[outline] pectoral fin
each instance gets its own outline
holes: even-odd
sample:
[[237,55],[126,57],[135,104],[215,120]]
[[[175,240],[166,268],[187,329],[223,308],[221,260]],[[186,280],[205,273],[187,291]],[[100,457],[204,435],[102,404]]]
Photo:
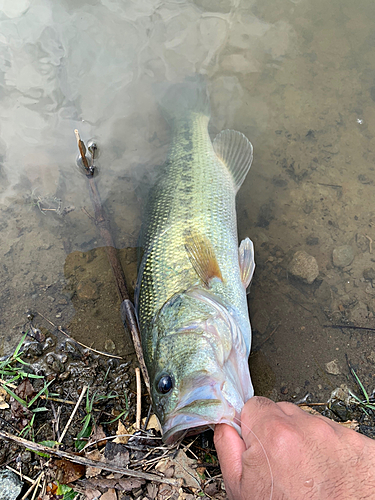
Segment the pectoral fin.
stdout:
[[248,237],[241,242],[239,249],[239,263],[240,267],[241,279],[245,289],[249,286],[254,272],[255,267],[254,252],[254,247],[252,242]]
[[223,282],[223,278],[217,261],[214,250],[211,243],[207,238],[207,237],[196,234],[190,234],[186,239],[185,247],[192,265],[197,274],[206,286],[208,287],[212,279],[217,278]]
[[217,135],[213,143],[214,150],[218,158],[223,162],[230,172],[232,176],[236,192],[239,190],[251,166],[253,157],[253,147],[249,140],[241,133],[233,130],[225,130]]

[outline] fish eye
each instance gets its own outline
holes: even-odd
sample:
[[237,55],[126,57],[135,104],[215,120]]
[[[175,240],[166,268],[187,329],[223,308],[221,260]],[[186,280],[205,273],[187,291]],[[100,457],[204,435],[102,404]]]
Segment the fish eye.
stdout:
[[169,393],[173,386],[172,378],[168,375],[163,375],[160,379],[157,385],[157,390],[162,394],[164,394]]

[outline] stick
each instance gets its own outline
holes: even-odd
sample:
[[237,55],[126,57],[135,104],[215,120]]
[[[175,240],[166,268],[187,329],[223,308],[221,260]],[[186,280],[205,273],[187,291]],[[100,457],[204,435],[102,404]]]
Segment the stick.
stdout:
[[47,318],[41,313],[37,311],[36,312],[36,313],[46,320],[49,324],[55,328],[64,335],[73,341],[77,344],[98,354],[101,355],[108,357],[119,359],[124,359],[120,356],[118,356],[110,354],[100,351],[94,349],[74,339],[66,332],[59,326],[56,325]]
[[72,412],[68,421],[60,437],[60,441],[58,442],[62,442],[69,427],[74,417],[83,398],[88,388],[88,386],[84,385],[86,386],[83,386],[81,393],[75,407]]
[[139,429],[141,428],[141,385],[140,370],[137,366],[137,368],[135,368],[136,381],[137,395],[137,399],[136,418],[136,428]]
[[[78,130],[76,128],[75,133],[80,154],[84,165],[95,216],[95,222],[98,228],[106,249],[107,255],[114,277],[119,297],[121,301],[121,314],[124,325],[130,331],[135,351],[142,373],[147,390],[150,395],[150,387],[149,378],[143,355],[138,324],[133,304],[130,300],[125,278],[117,253],[113,239],[111,234],[109,221],[104,211],[94,176],[94,166],[88,164],[86,156],[86,148],[84,143],[80,138]],[[96,148],[92,148],[92,160],[94,163]]]
[[[37,478],[26,492],[22,497],[21,500],[26,500],[26,499],[31,492],[32,492],[35,487],[36,491],[38,489],[43,473],[42,471]],[[35,494],[33,497],[34,498]]]
[[103,462],[92,460],[60,450],[42,445],[10,434],[4,431],[0,431],[0,436],[1,438],[15,442],[19,445],[32,450],[60,458],[63,458],[72,462],[87,466],[98,468],[108,471],[122,474],[126,476],[164,483],[176,486],[180,485],[179,481],[162,477],[155,474],[144,473],[142,472],[116,466]]
[[358,330],[362,330],[375,331],[375,328],[367,327],[363,327],[351,325],[339,325],[333,324],[335,325],[323,325],[323,328],[337,328],[341,329],[341,328]]

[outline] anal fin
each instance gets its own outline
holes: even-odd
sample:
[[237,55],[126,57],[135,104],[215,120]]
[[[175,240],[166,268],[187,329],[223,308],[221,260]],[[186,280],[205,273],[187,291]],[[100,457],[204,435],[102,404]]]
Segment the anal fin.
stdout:
[[245,238],[241,243],[239,249],[239,263],[242,283],[243,283],[245,289],[247,289],[250,283],[255,269],[254,250],[253,242],[249,238]]
[[223,279],[219,265],[216,258],[214,250],[211,243],[206,236],[204,236],[197,234],[188,234],[190,235],[186,238],[185,247],[192,265],[197,274],[206,286],[209,287],[211,281],[215,278],[223,281]]

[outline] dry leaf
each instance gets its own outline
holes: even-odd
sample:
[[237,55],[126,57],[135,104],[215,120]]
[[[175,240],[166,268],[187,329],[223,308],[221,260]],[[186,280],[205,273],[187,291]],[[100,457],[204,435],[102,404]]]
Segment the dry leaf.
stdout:
[[109,463],[116,466],[125,467],[129,464],[129,453],[123,444],[119,444],[112,442],[108,442],[105,448],[105,452],[104,452],[107,463]]
[[345,422],[339,422],[339,424],[345,427],[353,430],[356,431],[358,430],[359,424],[357,421],[353,420],[349,420]]
[[[105,461],[104,457],[103,456],[99,451],[100,450],[94,450],[85,454],[86,458],[97,461]],[[87,465],[86,472],[86,477],[94,477],[100,474],[102,469],[96,467],[88,466]]]
[[7,399],[8,394],[4,389],[0,387],[0,409],[7,409],[9,408],[9,404],[6,401],[6,397]]
[[85,488],[85,494],[86,500],[97,500],[99,497],[100,499],[101,492],[98,490],[97,489]]
[[154,429],[160,432],[161,432],[161,427],[158,419],[156,415],[154,414],[152,414],[147,425],[146,431],[147,430]]
[[308,413],[314,415],[321,415],[320,413],[311,407],[307,405],[300,405],[299,408]]
[[116,435],[121,436],[114,439],[113,442],[119,444],[127,444],[128,440],[129,440],[129,436],[122,436],[125,434],[129,434],[129,433],[123,423],[119,420],[118,423],[118,428],[116,432]]
[[116,489],[110,489],[100,497],[100,500],[117,500],[117,494],[115,490]]
[[86,467],[82,465],[71,462],[68,460],[63,459],[59,460],[54,460],[53,464],[57,469],[61,475],[59,475],[59,481],[63,484],[68,484],[75,481],[79,479],[85,475]]
[[90,443],[97,442],[98,447],[105,446],[107,439],[105,434],[101,425],[97,425],[93,430],[90,437],[88,444]]

